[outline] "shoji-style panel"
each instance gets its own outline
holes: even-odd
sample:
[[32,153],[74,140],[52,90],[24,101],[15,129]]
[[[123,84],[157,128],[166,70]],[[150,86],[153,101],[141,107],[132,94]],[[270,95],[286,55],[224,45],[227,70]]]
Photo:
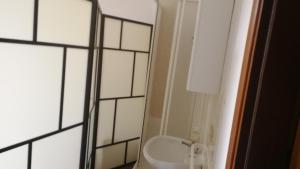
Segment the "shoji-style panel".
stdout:
[[121,44],[122,49],[134,50],[139,51],[143,51],[148,52],[150,49],[150,44],[151,34],[152,28],[149,26],[137,23],[134,23],[125,21],[123,22],[122,37],[122,46]]
[[32,40],[33,36],[33,26],[34,21],[33,17],[34,13],[34,0],[1,0],[0,3],[0,36],[2,38],[16,39],[25,40]]
[[105,22],[104,33],[105,31],[103,45],[104,47],[113,48],[119,48],[120,43],[121,25],[122,22],[120,20],[116,19],[109,18],[105,18]]
[[117,142],[131,139],[132,138],[136,138],[140,136],[142,131],[142,125],[143,121],[144,113],[145,102],[143,97],[139,98],[122,99],[118,100],[117,104],[115,128],[115,133],[114,137]]
[[85,169],[92,156],[94,128],[96,112],[96,88],[97,74],[100,46],[100,32],[101,14],[97,0],[86,1],[82,0],[0,0],[0,87],[0,168],[7,169]]
[[65,44],[69,44],[83,46],[89,46],[90,30],[92,3],[82,0],[39,0],[38,15],[38,33],[37,40],[43,42],[48,42]]
[[97,142],[97,146],[101,146],[111,144],[113,135],[112,136],[113,131],[114,115],[115,111],[115,107],[116,101],[114,100],[103,100],[105,101],[101,101],[99,107],[101,107],[99,111],[98,129]]
[[[5,153],[0,154],[0,168],[3,169],[27,169],[28,159],[27,161],[28,150],[29,150],[27,145],[21,147],[19,147],[15,149],[9,151]],[[17,163],[16,161],[17,159]]]
[[134,140],[129,142],[128,141],[128,146],[127,155],[126,162],[129,163],[133,162],[135,161],[138,154],[139,148],[140,140]]
[[148,72],[150,56],[150,47],[152,34],[152,25],[111,16],[105,15],[101,18],[104,20],[102,27],[103,27],[101,42],[102,46],[99,62],[99,74],[101,77],[98,84],[97,97],[98,101],[96,108],[97,129],[95,163],[97,169],[105,169],[124,166],[130,163],[134,163],[137,159],[140,140],[142,133],[145,105]]
[[125,51],[109,50],[105,49],[103,52],[102,69],[101,90],[100,94],[100,98],[106,98],[125,97],[130,96],[131,90],[132,76],[132,72],[134,61],[134,53]]
[[145,53],[136,53],[135,61],[135,65],[134,70],[135,68],[133,79],[133,86],[132,95],[134,96],[145,95],[146,91],[145,92],[146,86],[148,63],[149,54]]
[[119,144],[118,144],[102,148],[102,149],[97,150],[96,157],[96,165],[95,165],[97,169],[108,169],[120,166],[123,164],[124,164],[125,153],[125,149],[126,145],[123,143]]
[[83,121],[84,107],[85,94],[86,82],[87,68],[88,50],[84,49],[75,49],[69,48],[71,49],[67,49],[66,61],[65,80],[64,93],[63,120],[62,127],[67,127],[79,123]]
[[56,47],[50,47],[30,45],[3,43],[0,42],[0,50],[2,54],[0,56],[0,77],[1,81],[0,86],[0,91],[1,95],[0,100],[0,138],[0,149],[12,145],[25,141],[29,139],[55,131],[58,129],[59,119],[62,75],[63,59],[63,49]]
[[73,169],[78,168],[79,164],[80,154],[81,143],[82,127],[77,127],[70,130],[38,141],[33,143],[32,148],[32,169]]

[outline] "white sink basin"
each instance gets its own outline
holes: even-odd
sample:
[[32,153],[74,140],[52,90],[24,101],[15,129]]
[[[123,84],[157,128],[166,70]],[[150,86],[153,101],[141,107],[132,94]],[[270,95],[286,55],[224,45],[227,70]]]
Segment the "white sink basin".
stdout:
[[[191,151],[189,147],[181,143],[185,140],[184,139],[168,136],[156,136],[147,141],[147,142],[144,147],[143,152],[146,160],[154,167],[158,169],[188,169],[190,168],[189,159],[190,151]],[[194,165],[196,169],[201,169],[200,165]]]

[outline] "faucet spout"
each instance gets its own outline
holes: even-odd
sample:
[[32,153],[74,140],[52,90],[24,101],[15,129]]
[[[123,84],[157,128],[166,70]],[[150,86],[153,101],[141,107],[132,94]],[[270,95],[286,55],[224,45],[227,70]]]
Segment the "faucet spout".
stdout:
[[183,140],[181,143],[189,147],[191,147],[194,143],[195,145],[195,141],[187,140]]

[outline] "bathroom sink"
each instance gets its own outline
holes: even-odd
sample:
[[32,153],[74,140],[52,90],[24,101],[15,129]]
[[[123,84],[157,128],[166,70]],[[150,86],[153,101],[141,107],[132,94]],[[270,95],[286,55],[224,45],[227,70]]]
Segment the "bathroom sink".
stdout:
[[[187,140],[179,138],[168,136],[156,136],[148,140],[144,147],[143,151],[145,158],[149,163],[149,164],[158,169],[189,169],[190,167],[190,154],[191,150],[189,146],[182,144],[182,142]],[[199,160],[195,159],[194,169],[200,169],[201,167]],[[200,159],[198,154],[197,158]]]

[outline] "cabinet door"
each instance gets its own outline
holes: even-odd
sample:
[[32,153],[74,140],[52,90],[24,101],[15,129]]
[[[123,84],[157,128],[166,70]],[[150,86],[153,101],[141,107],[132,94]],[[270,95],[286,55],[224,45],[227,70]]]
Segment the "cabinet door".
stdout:
[[224,57],[226,53],[226,49],[229,33],[234,2],[233,0],[201,0],[199,4],[197,18],[192,55],[190,63],[189,73],[187,85],[187,89],[191,91],[212,94],[218,93],[221,80],[223,67]]

